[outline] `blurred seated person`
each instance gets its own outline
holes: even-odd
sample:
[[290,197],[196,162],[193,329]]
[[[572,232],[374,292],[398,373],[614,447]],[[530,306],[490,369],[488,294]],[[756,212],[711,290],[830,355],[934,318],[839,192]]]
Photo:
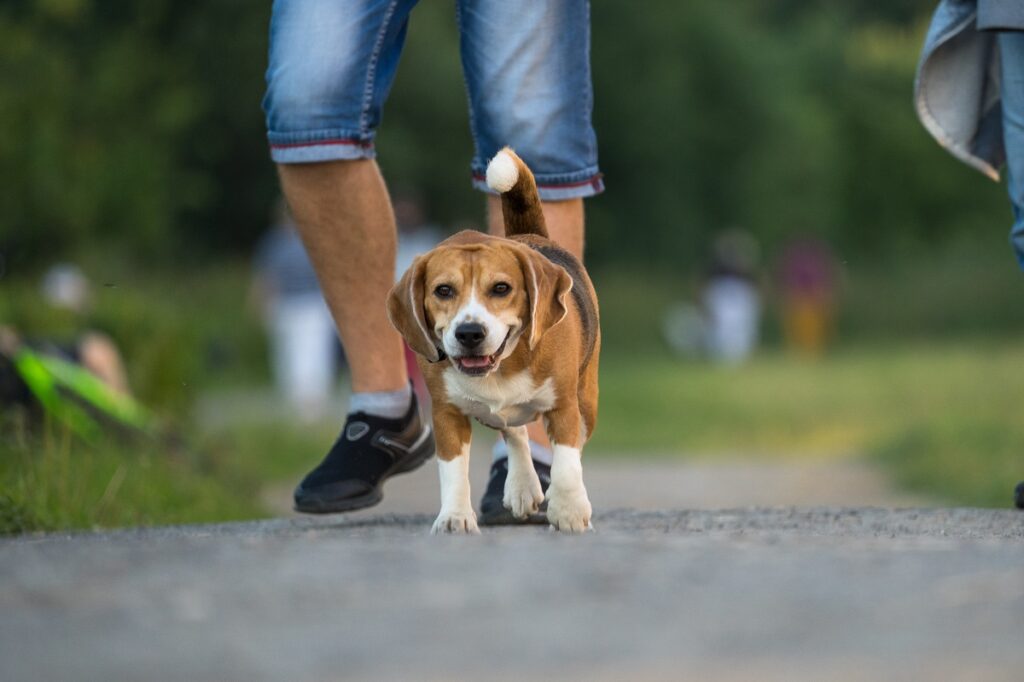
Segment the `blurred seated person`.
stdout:
[[[8,370],[20,348],[27,348],[41,355],[58,358],[83,368],[98,378],[108,387],[122,395],[129,396],[131,392],[121,354],[113,340],[101,332],[89,329],[62,337],[23,335],[10,324],[0,324],[0,353],[6,361],[4,372]],[[88,279],[77,265],[69,263],[56,263],[45,272],[40,287],[40,291],[45,301],[57,311],[68,311],[73,315],[77,326],[81,318],[90,308],[93,300],[91,286]]]
[[[97,442],[108,432],[123,435],[159,435],[160,425],[151,413],[132,397],[122,356],[114,341],[103,333],[90,329],[67,334],[25,334],[10,324],[0,324],[0,416],[3,428],[17,423],[34,428],[49,423],[60,424],[86,441]],[[42,294],[56,315],[60,310],[72,312],[74,327],[82,328],[80,316],[89,310],[92,298],[88,280],[75,265],[59,264],[47,271],[42,283]]]
[[42,340],[24,341],[11,326],[2,326],[0,332],[0,426],[6,428],[19,423],[24,427],[36,427],[50,423],[59,424],[87,442],[99,443],[106,433],[127,436],[169,436],[168,444],[175,442],[173,432],[162,432],[160,422],[130,395],[120,354],[108,337],[92,332],[82,334],[74,343],[62,344]]
[[37,354],[59,358],[83,368],[99,379],[107,386],[122,395],[130,397],[131,393],[122,357],[115,343],[106,335],[96,331],[87,331],[68,341],[60,341],[42,338],[25,338],[9,325],[0,325],[0,405],[6,407],[15,405],[30,406],[33,400],[31,392],[18,373],[14,363],[18,352],[23,348],[27,348]]

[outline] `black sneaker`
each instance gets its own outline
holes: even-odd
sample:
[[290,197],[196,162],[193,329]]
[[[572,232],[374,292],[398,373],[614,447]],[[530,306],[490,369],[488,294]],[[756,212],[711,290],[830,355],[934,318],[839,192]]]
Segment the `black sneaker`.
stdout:
[[[547,524],[546,510],[547,502],[542,503],[538,512],[531,515],[524,519],[518,519],[513,516],[511,510],[504,507],[503,501],[505,484],[508,473],[508,459],[506,457],[494,461],[490,470],[490,475],[487,487],[480,504],[480,515],[478,521],[480,525]],[[540,462],[532,460],[540,481],[542,489],[545,494],[550,484],[550,466]]]
[[430,426],[422,422],[414,393],[408,412],[400,419],[388,419],[360,412],[349,415],[341,433],[324,460],[301,481],[294,493],[295,511],[318,514],[350,511],[376,505],[382,498],[382,483],[391,476],[414,470],[420,466],[434,454],[435,444]]

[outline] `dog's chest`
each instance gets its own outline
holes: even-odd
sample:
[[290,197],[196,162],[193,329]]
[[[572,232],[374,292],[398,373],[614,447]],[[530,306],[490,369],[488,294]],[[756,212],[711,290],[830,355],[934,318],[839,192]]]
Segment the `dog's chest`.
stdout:
[[540,414],[549,411],[555,404],[555,393],[552,380],[548,378],[539,384],[534,381],[527,371],[508,377],[469,377],[460,373],[455,368],[448,368],[443,375],[449,402],[467,415],[490,427],[498,429],[528,424]]

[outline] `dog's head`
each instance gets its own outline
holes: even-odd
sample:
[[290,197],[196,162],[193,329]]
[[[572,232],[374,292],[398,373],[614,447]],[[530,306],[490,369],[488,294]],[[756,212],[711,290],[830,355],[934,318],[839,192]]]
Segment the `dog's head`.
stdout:
[[567,272],[532,249],[514,241],[471,233],[460,233],[417,259],[390,292],[387,308],[390,320],[414,351],[434,363],[447,356],[458,370],[472,376],[483,376],[496,369],[502,360],[510,355],[524,335],[531,351],[545,333],[564,318],[567,312],[566,298],[573,284]]

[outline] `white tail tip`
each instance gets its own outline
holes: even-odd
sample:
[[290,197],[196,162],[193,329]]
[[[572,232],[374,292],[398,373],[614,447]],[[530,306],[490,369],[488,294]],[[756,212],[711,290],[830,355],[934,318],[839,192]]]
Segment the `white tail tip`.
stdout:
[[489,187],[497,192],[502,193],[509,191],[517,183],[519,174],[517,165],[510,154],[503,150],[497,153],[488,165],[486,173],[486,180]]

